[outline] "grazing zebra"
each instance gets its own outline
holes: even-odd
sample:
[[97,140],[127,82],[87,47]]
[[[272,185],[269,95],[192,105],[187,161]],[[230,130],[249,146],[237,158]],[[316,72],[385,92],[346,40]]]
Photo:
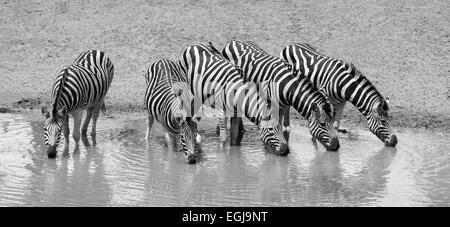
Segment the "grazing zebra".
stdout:
[[242,78],[240,69],[230,63],[211,45],[196,44],[189,47],[184,51],[180,60],[180,66],[187,76],[191,89],[197,102],[202,102],[195,105],[196,113],[202,104],[206,104],[216,109],[219,123],[219,141],[222,147],[227,138],[226,131],[226,124],[228,116],[236,114],[240,116],[244,115],[251,121],[259,127],[262,142],[274,152],[280,155],[286,155],[290,152],[287,144],[283,137],[279,133],[273,126],[273,121],[270,114],[271,112],[266,103],[265,96],[261,97],[260,92],[256,87],[248,87]]
[[179,67],[174,61],[163,59],[155,62],[149,67],[145,75],[147,86],[145,97],[145,104],[148,114],[146,139],[150,139],[150,132],[155,118],[163,126],[167,143],[170,150],[175,148],[179,140],[181,140],[182,149],[186,156],[189,163],[196,163],[200,148],[201,138],[198,133],[196,125],[191,117],[190,108],[193,97],[186,80]]
[[335,113],[333,120],[335,128],[339,129],[341,116],[346,102],[349,101],[367,118],[369,129],[373,133],[383,142],[388,146],[396,146],[398,140],[389,123],[389,99],[382,96],[368,79],[352,64],[320,54],[315,48],[307,44],[293,44],[284,48],[281,53],[281,58],[292,64],[293,68],[301,72],[322,92],[328,96],[334,107]]
[[100,111],[104,105],[104,98],[109,88],[113,78],[114,72],[114,66],[110,59],[106,56],[104,52],[97,50],[91,50],[82,53],[78,56],[72,65],[63,69],[57,77],[52,90],[52,103],[50,112],[44,105],[41,109],[42,114],[47,118],[44,124],[44,130],[45,142],[47,146],[47,154],[49,158],[55,158],[57,153],[56,149],[61,137],[61,130],[64,130],[64,136],[65,140],[64,147],[64,151],[68,152],[70,128],[69,127],[69,113],[74,117],[74,126],[73,137],[76,144],[76,149],[79,146],[82,111],[86,109],[87,113],[81,131],[82,136],[86,134],[91,117],[93,119],[91,135],[95,138],[97,121]]
[[263,84],[262,86],[269,88],[271,99],[278,110],[279,110],[278,121],[287,140],[289,137],[289,107],[292,106],[299,113],[309,121],[309,128],[313,138],[317,138],[328,150],[334,151],[338,150],[340,146],[336,132],[332,126],[332,120],[333,110],[331,105],[324,95],[317,90],[307,79],[298,79],[291,71],[291,66],[285,61],[277,57],[268,54],[254,42],[246,41],[232,41],[222,50],[222,55],[234,64],[243,69],[246,81]]

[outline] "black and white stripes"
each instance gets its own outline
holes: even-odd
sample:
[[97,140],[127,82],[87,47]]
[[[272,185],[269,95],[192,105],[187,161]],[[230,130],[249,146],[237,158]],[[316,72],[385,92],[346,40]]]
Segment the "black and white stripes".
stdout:
[[145,76],[147,84],[147,88],[144,101],[148,113],[147,130],[147,139],[150,139],[150,132],[155,118],[163,127],[166,132],[165,134],[168,145],[170,149],[175,149],[179,141],[181,142],[182,150],[185,153],[189,163],[194,163],[197,161],[198,153],[200,150],[201,137],[198,133],[196,125],[191,116],[191,103],[193,100],[193,96],[190,90],[183,72],[179,68],[179,66],[174,62],[166,59],[162,59],[155,62],[149,67]]
[[234,64],[242,68],[245,75],[245,80],[251,82],[262,84],[263,87],[267,87],[275,109],[280,111],[276,115],[287,139],[290,126],[289,119],[289,107],[291,106],[304,117],[309,120],[309,126],[311,134],[316,138],[329,150],[339,150],[339,143],[336,132],[332,126],[332,121],[333,109],[326,97],[321,93],[305,78],[298,79],[292,72],[291,67],[287,62],[277,57],[268,54],[255,43],[247,41],[232,41],[222,50],[222,55]]
[[195,105],[197,112],[202,103],[215,107],[218,116],[219,126],[219,140],[221,144],[225,142],[227,138],[226,129],[226,124],[228,116],[243,115],[259,126],[261,138],[264,144],[268,146],[278,154],[285,155],[289,152],[286,142],[284,140],[280,141],[282,137],[277,130],[273,128],[273,121],[270,116],[271,110],[267,110],[266,99],[260,98],[259,89],[248,87],[242,77],[240,68],[233,65],[225,59],[221,55],[213,46],[199,44],[188,47],[183,53],[180,62],[181,67],[187,76],[191,88],[197,100],[202,100]]
[[60,139],[62,128],[64,132],[65,141],[64,150],[68,151],[69,137],[68,113],[72,115],[74,119],[74,129],[73,136],[77,147],[79,143],[81,120],[83,110],[87,110],[85,121],[81,129],[81,133],[85,136],[91,117],[93,121],[91,135],[95,137],[96,131],[96,125],[99,113],[104,104],[103,101],[112,81],[114,74],[114,67],[111,61],[102,51],[95,50],[91,50],[82,53],[78,56],[73,64],[63,69],[57,77],[52,89],[52,103],[50,112],[46,107],[42,107],[42,112],[46,119],[44,126],[44,134],[47,147],[47,154],[49,158],[54,158],[57,152],[56,148]]
[[368,79],[358,70],[352,64],[320,54],[315,48],[308,44],[293,44],[284,48],[281,53],[281,58],[289,62],[295,70],[303,73],[297,77],[305,77],[309,80],[330,99],[334,106],[335,113],[333,121],[336,128],[339,128],[342,112],[347,101],[351,102],[360,112],[366,116],[369,128],[379,139],[389,146],[395,146],[397,143],[397,138],[390,127],[388,110],[389,112],[389,99],[382,96]]

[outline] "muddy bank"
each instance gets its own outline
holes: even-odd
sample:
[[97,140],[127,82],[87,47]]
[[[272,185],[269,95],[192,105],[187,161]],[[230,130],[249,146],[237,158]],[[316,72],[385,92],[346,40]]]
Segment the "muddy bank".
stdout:
[[[393,119],[392,123],[393,127],[404,128],[419,128],[435,130],[450,131],[450,116],[446,114],[439,114],[422,112],[405,109],[396,110],[392,108],[391,113]],[[114,104],[110,98],[106,105],[106,116],[109,118],[118,118],[126,116],[132,117],[139,116],[146,117],[146,111],[142,103]],[[45,105],[50,105],[50,102],[41,102],[41,98],[20,98],[20,100],[6,105],[0,105],[0,113],[34,112],[35,117],[40,117],[40,106]],[[347,104],[344,111],[341,123],[343,127],[362,128],[366,128],[367,124],[366,119],[359,111],[350,104]],[[305,126],[307,125],[307,121],[300,115],[293,110],[291,110],[291,118],[294,124]],[[205,107],[204,117],[215,119],[213,108]]]

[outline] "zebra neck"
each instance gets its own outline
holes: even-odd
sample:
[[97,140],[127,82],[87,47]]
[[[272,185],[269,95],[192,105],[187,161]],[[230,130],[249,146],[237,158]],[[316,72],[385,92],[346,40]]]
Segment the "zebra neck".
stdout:
[[263,104],[261,103],[257,100],[246,100],[244,105],[243,108],[246,118],[256,125],[259,126],[260,122],[261,122],[263,117],[262,114],[262,108],[264,108]]
[[[60,80],[59,81],[59,87],[57,91],[56,95],[54,95],[52,106],[52,116],[57,116],[57,114],[58,110],[62,108],[63,106],[67,106],[63,103],[64,101],[62,98],[63,90],[65,83],[67,79],[68,72],[68,68],[65,68]],[[55,86],[57,86],[56,83]]]
[[263,108],[265,108],[267,100],[262,96],[260,88],[258,85],[250,85],[250,87],[241,82],[242,85],[238,89],[239,85],[233,88],[234,91],[237,91],[236,95],[233,99],[233,103],[236,103],[240,112],[244,114],[246,118],[256,125],[260,126],[259,125],[263,116],[262,117]]
[[164,113],[164,115],[174,123],[176,123],[176,116],[184,115],[183,114],[183,110],[179,101],[178,98],[175,97],[175,95],[171,95],[165,103],[164,101],[164,105],[162,109],[162,113]]
[[384,99],[374,86],[363,76],[360,76],[351,80],[347,84],[343,85],[343,90],[345,99],[352,103],[363,115],[367,116],[368,112],[369,114],[373,108],[374,104]]
[[289,80],[282,80],[280,83],[281,101],[293,107],[300,114],[307,119],[311,116],[312,112],[310,107],[313,102],[317,103],[318,105],[322,105],[325,101],[325,97],[317,90],[309,80],[306,77],[298,79],[296,78],[292,78]]

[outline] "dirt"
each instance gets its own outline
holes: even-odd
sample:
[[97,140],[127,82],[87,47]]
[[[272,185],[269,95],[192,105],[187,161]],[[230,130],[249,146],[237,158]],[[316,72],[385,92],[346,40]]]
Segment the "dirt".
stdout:
[[[211,41],[220,49],[232,38],[252,40],[271,53],[277,56],[283,47],[293,42],[307,42],[319,48],[324,54],[353,62],[374,84],[383,95],[390,96],[394,127],[450,128],[450,4],[446,1],[346,1],[209,1],[192,0],[188,1],[50,1],[36,0],[27,2],[2,0],[0,6],[0,108],[5,111],[10,108],[32,108],[49,102],[52,83],[59,70],[70,64],[79,53],[88,49],[102,49],[111,57],[115,65],[115,77],[106,100],[107,109],[114,115],[125,113],[144,114],[143,99],[145,88],[144,70],[155,60],[161,58],[178,59],[183,49],[191,44]],[[349,103],[344,113],[343,124],[366,125],[363,116]]]

